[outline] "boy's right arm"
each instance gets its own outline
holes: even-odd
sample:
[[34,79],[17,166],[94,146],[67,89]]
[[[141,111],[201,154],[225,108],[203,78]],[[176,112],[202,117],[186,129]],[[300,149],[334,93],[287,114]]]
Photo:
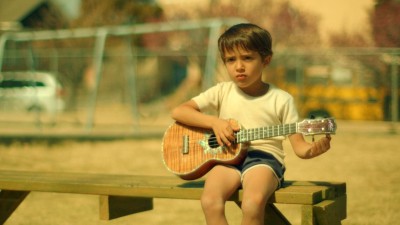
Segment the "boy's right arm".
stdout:
[[211,127],[207,122],[211,120],[208,115],[201,113],[199,108],[195,101],[194,100],[190,100],[188,101],[183,103],[172,110],[171,117],[175,120],[184,124],[197,127],[206,128],[210,129]]
[[221,119],[215,116],[202,113],[199,108],[197,104],[194,100],[190,100],[185,102],[173,109],[171,115],[173,119],[177,121],[190,126],[208,129],[212,129],[216,136],[217,140],[220,145],[226,145],[230,146],[235,139],[234,135],[234,131],[238,131],[239,127],[232,124],[227,120]]

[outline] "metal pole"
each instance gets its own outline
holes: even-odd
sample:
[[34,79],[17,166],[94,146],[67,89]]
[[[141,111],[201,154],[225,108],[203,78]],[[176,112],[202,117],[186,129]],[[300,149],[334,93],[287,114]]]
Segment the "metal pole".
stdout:
[[136,126],[133,126],[137,129],[138,129],[140,128],[139,123],[139,112],[138,108],[137,91],[136,77],[137,73],[137,55],[133,55],[134,48],[132,48],[132,39],[130,36],[126,38],[127,52],[127,59],[124,59],[128,61],[129,62],[126,62],[127,67],[125,72],[127,77],[128,83],[128,90],[130,99],[132,114],[133,119],[134,117],[134,121]]
[[392,101],[392,106],[391,111],[392,109],[392,115],[393,131],[396,132],[395,127],[395,125],[398,121],[399,117],[398,113],[399,115],[398,109],[399,111],[399,94],[398,90],[399,88],[398,83],[399,85],[398,72],[398,67],[399,63],[397,61],[396,63],[395,57],[393,57],[391,67],[391,75],[392,85],[391,89]]
[[[32,83],[35,79],[36,75],[35,76],[36,68],[35,57],[33,51],[32,42],[29,42],[28,56],[26,60],[27,64],[27,68],[29,68],[30,73],[31,81]],[[41,110],[37,108],[36,104],[38,101],[38,90],[35,83],[34,85],[34,96],[32,96],[35,100],[34,112],[35,118],[35,123],[36,127],[40,128],[42,124],[41,123]]]
[[[304,74],[304,65],[302,55],[298,54],[294,54],[295,62],[295,82],[298,89],[298,91],[296,95],[295,96],[294,95],[297,108],[298,111],[299,109],[299,114],[304,111],[304,105],[305,99],[304,95],[305,91]],[[285,70],[285,74],[284,76],[286,80],[287,78],[287,73]]]
[[103,29],[100,29],[96,35],[96,40],[94,48],[93,63],[96,78],[95,82],[95,86],[93,90],[92,89],[92,94],[89,100],[88,107],[87,121],[86,128],[89,131],[93,128],[95,111],[97,99],[99,84],[101,80],[102,71],[102,61],[104,54],[105,43],[107,35],[107,30]]
[[0,36],[0,71],[2,71],[2,67],[4,58],[3,59],[5,49],[5,45],[8,39],[8,36],[10,35],[4,34]]
[[213,82],[214,73],[216,68],[218,51],[217,50],[217,43],[219,36],[219,34],[222,24],[221,22],[216,22],[210,27],[209,36],[209,40],[206,60],[205,71],[202,88],[204,90],[212,86]]

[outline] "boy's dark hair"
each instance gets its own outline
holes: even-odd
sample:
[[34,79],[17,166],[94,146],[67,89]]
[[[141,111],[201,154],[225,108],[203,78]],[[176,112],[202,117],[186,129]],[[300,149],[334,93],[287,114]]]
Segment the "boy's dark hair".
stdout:
[[242,48],[246,50],[254,51],[259,53],[263,59],[268,56],[273,55],[272,48],[272,39],[270,33],[266,30],[254,24],[248,23],[241,23],[231,27],[227,30],[219,37],[218,42],[218,46],[222,60],[224,61],[224,56],[225,52],[230,51],[234,51],[234,49],[238,47]]

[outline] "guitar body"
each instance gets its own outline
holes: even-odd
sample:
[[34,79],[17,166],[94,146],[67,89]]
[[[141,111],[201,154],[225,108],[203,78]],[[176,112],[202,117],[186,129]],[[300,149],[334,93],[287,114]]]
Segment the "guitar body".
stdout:
[[[228,147],[219,146],[215,136],[211,130],[188,126],[177,122],[173,123],[165,132],[162,144],[162,154],[164,163],[169,171],[185,180],[193,180],[201,177],[207,173],[211,168],[217,164],[234,165],[240,164],[245,158],[250,141],[263,139],[296,133],[301,133],[305,135],[334,134],[337,127],[334,118],[324,118],[322,119],[306,119],[298,123],[276,125],[265,127],[247,129],[241,129],[235,133],[235,137],[236,143]],[[230,120],[231,123],[237,123],[233,120]]]
[[222,147],[217,144],[215,137],[211,130],[188,126],[177,122],[175,122],[165,132],[162,144],[162,154],[164,163],[168,170],[183,179],[188,180],[193,180],[201,177],[207,173],[211,168],[217,164],[233,165],[241,163],[247,153],[245,148],[246,144],[234,144],[230,147]]

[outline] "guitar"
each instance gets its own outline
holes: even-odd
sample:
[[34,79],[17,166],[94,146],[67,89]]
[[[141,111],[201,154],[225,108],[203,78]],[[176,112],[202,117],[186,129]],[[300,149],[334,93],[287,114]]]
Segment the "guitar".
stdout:
[[334,134],[337,127],[334,118],[325,118],[321,119],[306,119],[301,122],[296,123],[249,129],[242,129],[235,133],[236,142],[229,147],[221,146],[217,143],[215,134],[211,130],[188,126],[178,122],[173,123],[165,132],[162,143],[162,151],[163,161],[168,170],[183,179],[188,180],[193,180],[201,177],[207,173],[211,168],[217,164],[222,164],[233,165],[240,164],[247,154],[247,147],[250,141],[297,133],[301,133],[305,135],[330,134]]

